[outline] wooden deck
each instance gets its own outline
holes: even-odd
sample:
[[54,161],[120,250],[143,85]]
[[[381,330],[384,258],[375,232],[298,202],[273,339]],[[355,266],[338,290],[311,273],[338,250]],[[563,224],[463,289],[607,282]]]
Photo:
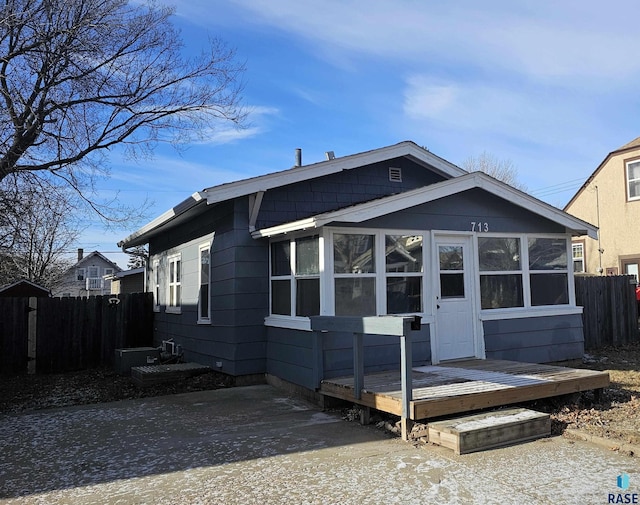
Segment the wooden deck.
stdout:
[[[432,366],[417,367],[412,370],[412,397],[408,419],[418,420],[506,405],[583,391],[603,388],[609,385],[609,373],[547,365],[498,360],[464,360]],[[402,412],[400,371],[370,374],[364,377],[364,386],[359,400],[355,400],[353,376],[322,381],[320,393],[400,416]]]

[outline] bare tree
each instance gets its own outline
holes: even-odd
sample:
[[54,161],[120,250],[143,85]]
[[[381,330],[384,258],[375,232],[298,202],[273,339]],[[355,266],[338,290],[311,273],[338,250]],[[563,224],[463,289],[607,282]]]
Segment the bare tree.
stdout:
[[522,191],[527,191],[527,186],[518,179],[518,170],[510,159],[500,159],[484,150],[478,157],[471,156],[462,163],[462,168],[470,172],[481,171],[513,187]]
[[67,188],[46,184],[40,179],[27,174],[12,174],[0,182],[0,207],[3,207],[0,222],[0,285],[7,284],[20,279],[26,279],[52,289],[72,264],[67,258],[67,253],[72,247],[80,231],[79,223],[74,218],[74,199]]
[[234,53],[218,40],[210,39],[208,49],[195,58],[186,57],[178,30],[169,22],[174,10],[150,2],[146,4],[124,0],[5,0],[0,9],[0,182],[12,173],[46,172],[62,179],[104,218],[111,208],[97,204],[91,192],[92,176],[107,173],[105,155],[112,146],[121,145],[132,156],[149,154],[158,142],[180,143],[197,135],[210,136],[221,121],[242,125],[246,115],[240,97],[243,66],[236,63]]

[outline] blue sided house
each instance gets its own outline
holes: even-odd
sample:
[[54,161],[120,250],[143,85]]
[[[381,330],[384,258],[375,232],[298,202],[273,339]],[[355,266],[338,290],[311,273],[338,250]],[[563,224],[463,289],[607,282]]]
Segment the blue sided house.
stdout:
[[[270,377],[312,391],[318,389],[320,380],[352,374],[353,359],[352,334],[311,332],[310,316],[421,315],[421,328],[412,335],[413,365],[420,366],[467,358],[511,360],[542,363],[582,357],[583,351],[582,307],[576,307],[571,252],[571,236],[596,236],[597,228],[480,172],[469,173],[409,141],[378,149],[293,168],[201,190],[118,243],[124,250],[148,243],[147,290],[155,293],[155,342],[171,339],[182,347],[185,359],[207,365],[238,378]],[[398,369],[400,359],[397,339],[380,335],[365,339],[366,372]]]

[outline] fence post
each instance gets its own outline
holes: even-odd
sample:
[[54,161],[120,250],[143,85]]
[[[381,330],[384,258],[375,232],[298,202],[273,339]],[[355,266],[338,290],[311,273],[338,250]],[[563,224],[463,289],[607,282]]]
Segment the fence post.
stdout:
[[28,328],[27,333],[28,337],[27,350],[27,370],[28,374],[36,374],[37,342],[37,311],[38,301],[37,297],[29,297],[28,310]]

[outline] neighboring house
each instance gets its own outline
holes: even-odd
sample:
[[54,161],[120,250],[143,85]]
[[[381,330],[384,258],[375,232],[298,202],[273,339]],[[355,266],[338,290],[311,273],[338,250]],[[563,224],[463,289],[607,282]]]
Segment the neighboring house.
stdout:
[[145,291],[144,284],[145,270],[144,266],[139,268],[118,272],[110,276],[105,280],[110,280],[111,284],[111,294],[118,294],[139,293]]
[[121,270],[118,266],[103,255],[97,251],[92,252],[85,257],[83,249],[78,249],[78,260],[76,264],[68,270],[63,279],[56,287],[53,294],[57,297],[71,297],[111,294],[111,284],[110,277]]
[[0,287],[0,297],[51,297],[51,290],[25,279],[22,279],[6,286]]
[[[155,295],[155,340],[172,339],[181,346],[186,359],[209,365],[235,376],[266,374],[312,390],[319,387],[320,379],[352,374],[352,334],[319,334],[310,331],[310,315],[357,316],[394,314],[421,315],[423,328],[413,334],[413,365],[421,365],[468,357],[547,362],[583,356],[582,308],[576,306],[571,258],[571,236],[580,235],[596,236],[597,228],[480,172],[469,173],[408,141],[391,146],[273,173],[209,188],[196,193],[119,243],[123,250],[148,243],[147,287]],[[366,371],[397,369],[400,361],[399,344],[395,337],[365,338]]]
[[640,137],[608,154],[564,208],[566,212],[598,226],[599,230],[599,237],[595,239],[586,236],[574,237],[572,245],[574,272],[590,274],[603,274],[607,275],[630,274],[638,278],[640,259]]

